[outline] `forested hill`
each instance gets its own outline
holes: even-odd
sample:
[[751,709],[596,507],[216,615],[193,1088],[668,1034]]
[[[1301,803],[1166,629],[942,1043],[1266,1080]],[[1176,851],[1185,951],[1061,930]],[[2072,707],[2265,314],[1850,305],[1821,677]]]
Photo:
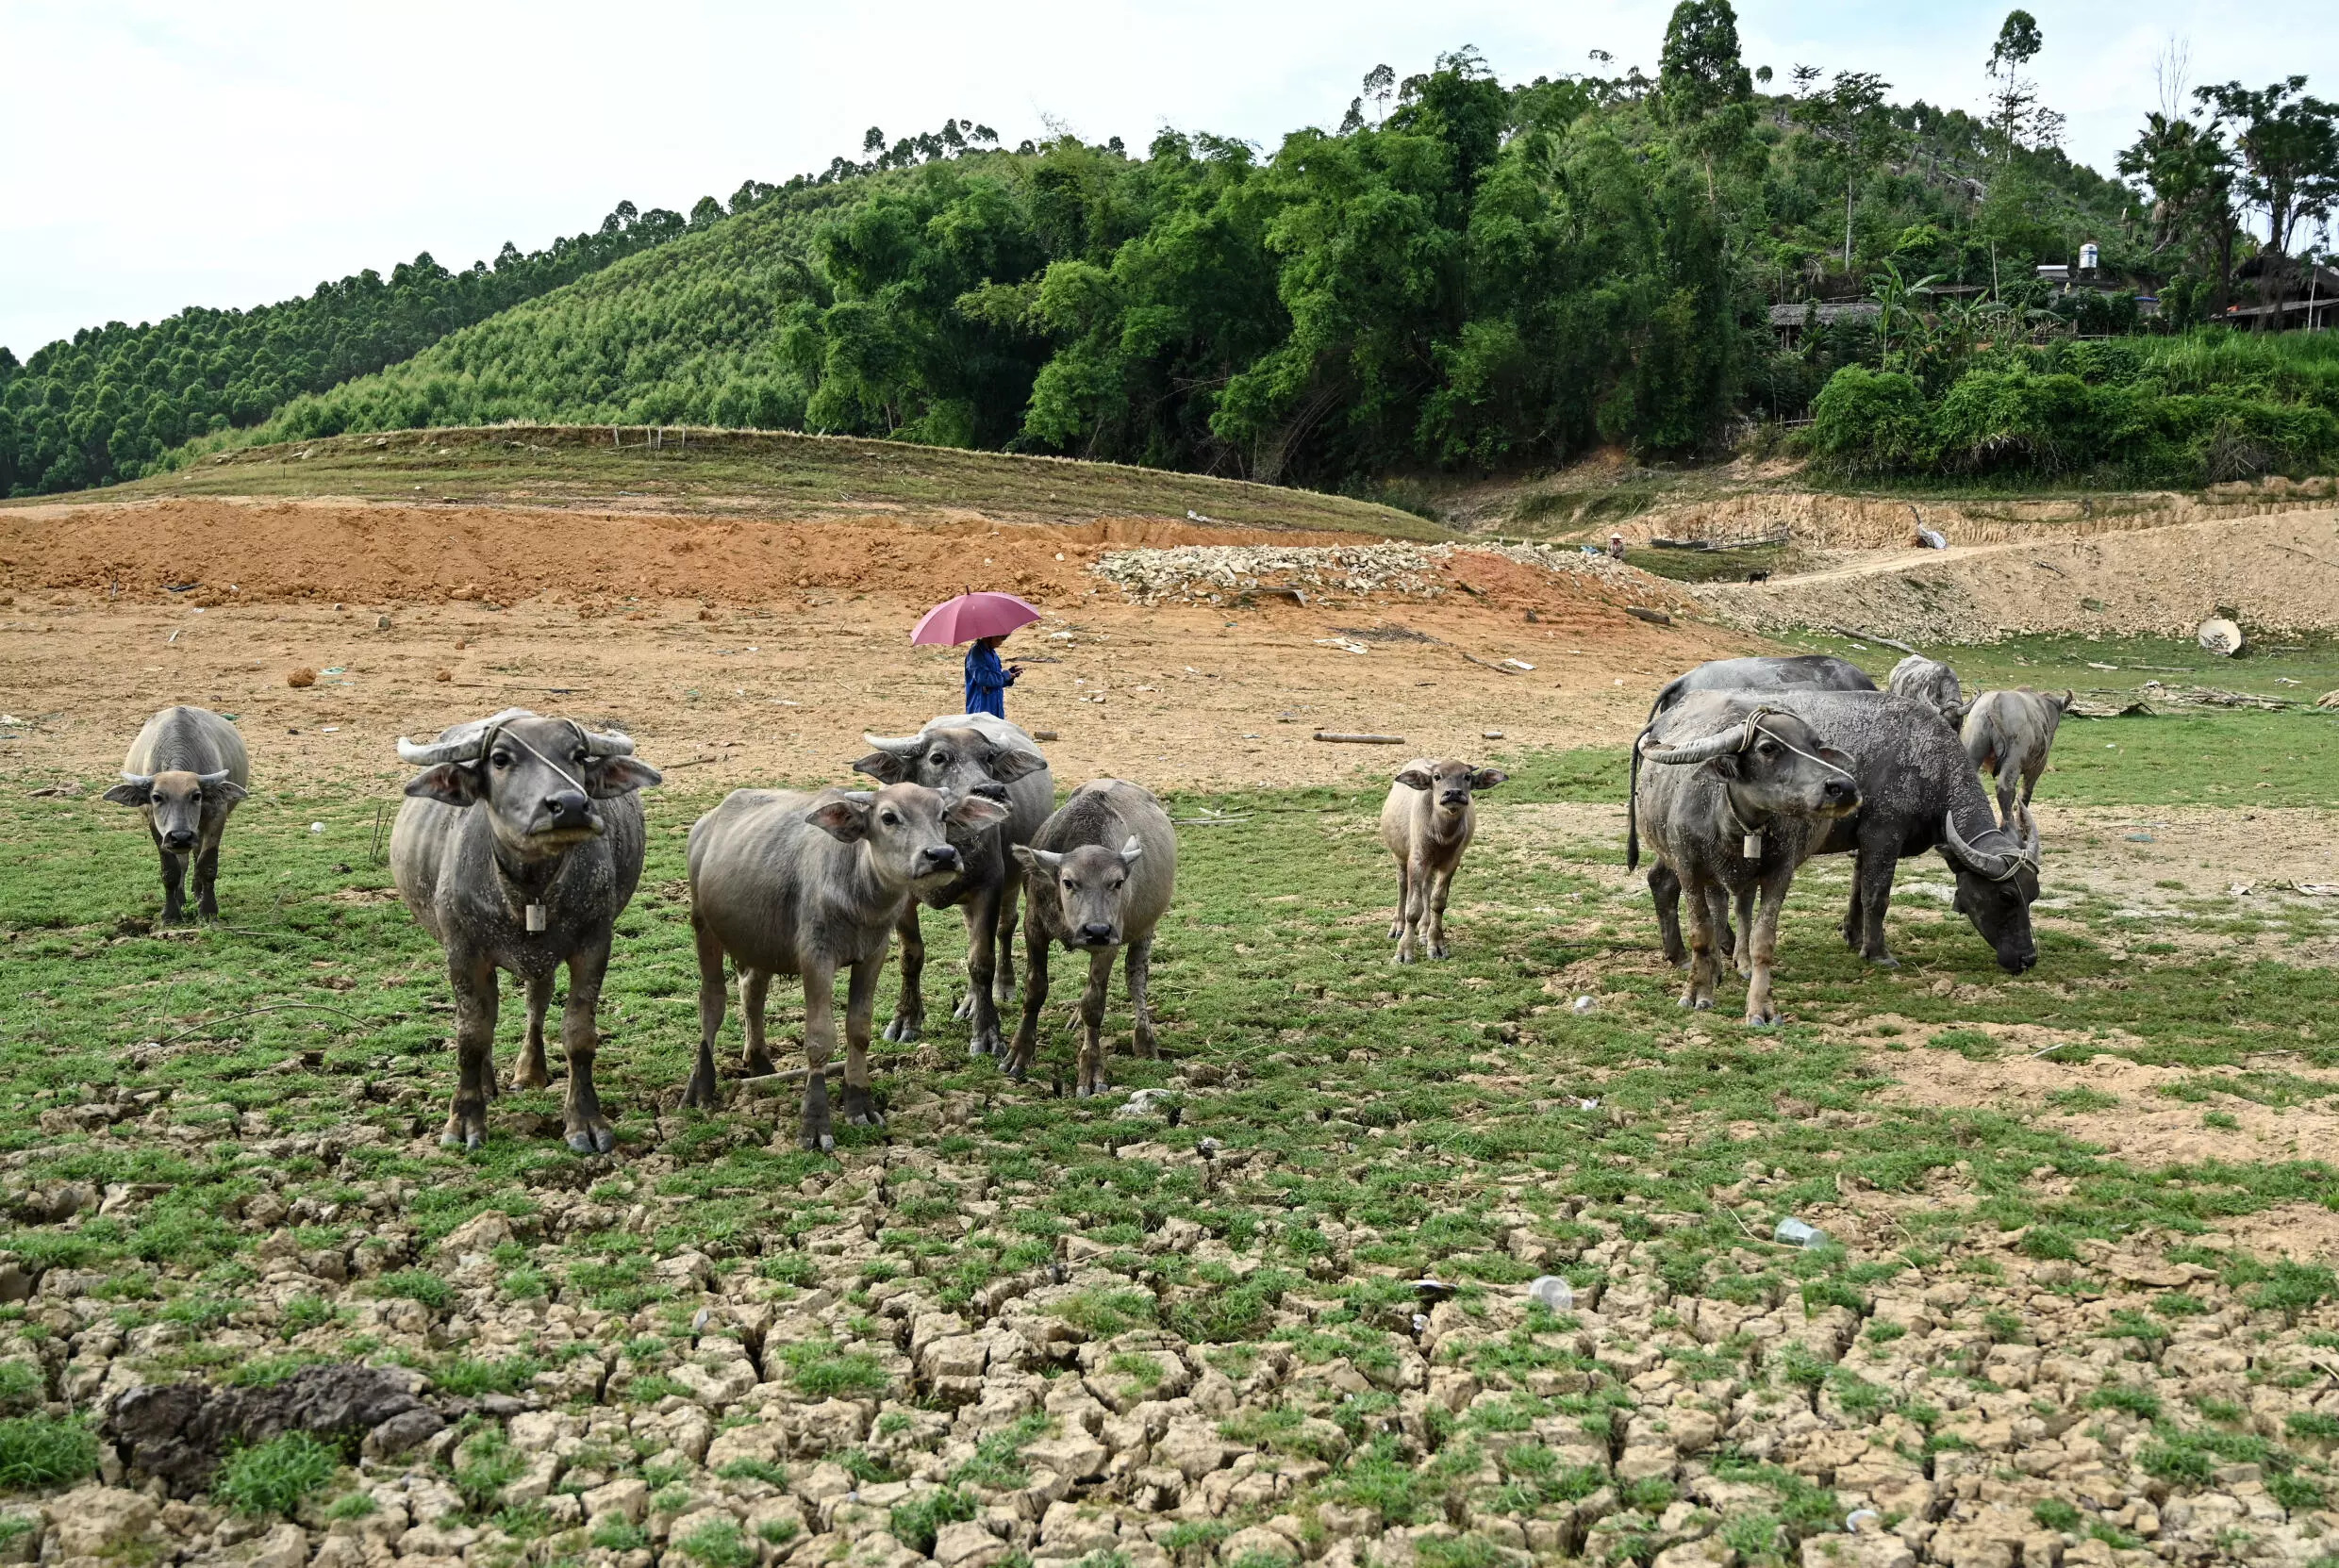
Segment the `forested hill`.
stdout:
[[[1403,81],[1378,68],[1336,130],[1297,129],[1269,155],[1240,141],[1164,131],[1143,156],[1067,138],[1006,153],[952,132],[780,190],[759,186],[673,239],[451,334],[399,365],[293,401],[256,429],[210,434],[167,461],[227,442],[500,421],[754,425],[1102,458],[1329,488],[1369,488],[1394,470],[1546,465],[1610,441],[1650,453],[1712,450],[1750,418],[1801,416],[1840,369],[1871,376],[1857,397],[1820,407],[1844,467],[2066,466],[2132,459],[2172,473],[2200,470],[2212,446],[2246,465],[2312,454],[2325,426],[2200,404],[2171,423],[2139,404],[2105,405],[2106,442],[2067,441],[2072,368],[2054,357],[2074,335],[2136,330],[2136,291],[2159,288],[2193,321],[2231,297],[2244,182],[2148,213],[2137,192],[2067,160],[2021,66],[2043,46],[2028,13],[2013,12],[1988,58],[1989,114],[1889,102],[1888,84],[1858,71],[1749,71],[1727,0],[1683,0],[1664,39],[1661,72],[1503,83],[1469,50]],[[2237,155],[2207,122],[2145,175],[2155,191]],[[1773,305],[1850,298],[1883,307],[1784,340],[1772,330]],[[2035,278],[2037,265],[2076,261],[2082,242],[2100,246],[2105,287],[2062,293]],[[2000,377],[1951,431],[1935,417],[1955,385],[1981,370]],[[2130,373],[2131,360],[2098,355],[2091,374]],[[2215,434],[2247,414],[2245,439]]]
[[558,239],[543,250],[523,254],[508,241],[495,260],[453,272],[425,253],[382,275],[372,269],[321,286],[310,295],[249,310],[193,308],[137,328],[114,322],[42,347],[21,365],[0,347],[0,494],[65,491],[138,476],[192,437],[255,425],[301,394],[317,392],[408,358],[456,330],[684,233],[689,222],[667,209],[639,210],[622,202],[595,230]]

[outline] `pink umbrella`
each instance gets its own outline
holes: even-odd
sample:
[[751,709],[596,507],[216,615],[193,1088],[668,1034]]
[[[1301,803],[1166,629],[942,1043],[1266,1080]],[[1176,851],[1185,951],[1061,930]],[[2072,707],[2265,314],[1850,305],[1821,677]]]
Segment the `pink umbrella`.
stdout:
[[922,617],[912,632],[912,644],[951,645],[1007,633],[1043,619],[1040,611],[1014,595],[997,592],[969,592],[935,606]]

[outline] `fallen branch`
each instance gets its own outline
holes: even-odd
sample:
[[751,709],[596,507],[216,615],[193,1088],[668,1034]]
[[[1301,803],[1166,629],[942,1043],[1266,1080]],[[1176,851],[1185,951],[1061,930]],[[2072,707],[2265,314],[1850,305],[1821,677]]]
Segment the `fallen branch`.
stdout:
[[1318,730],[1312,737],[1319,742],[1341,744],[1380,745],[1404,745],[1405,741],[1403,736],[1366,733],[1345,733]]
[[1513,668],[1488,661],[1464,651],[1457,650],[1464,659],[1475,665],[1489,668],[1507,675],[1514,675],[1521,673]]
[[1638,606],[1625,606],[1625,614],[1645,622],[1662,626],[1670,626],[1673,622],[1672,617],[1665,611]]
[[761,1085],[801,1081],[809,1077],[811,1070],[807,1067],[782,1070],[771,1074],[738,1080],[738,1086],[742,1089]]
[[1923,657],[1921,651],[1896,639],[1868,633],[1842,625],[1831,624],[1827,629],[1858,641],[1872,643],[1894,649],[1914,656]]
[[244,1010],[155,1042],[158,1045],[166,1045],[206,1033],[227,1022],[284,1011],[315,1011],[332,1014],[360,1027],[368,1027],[368,1021],[340,1009],[321,1004],[283,1003]]

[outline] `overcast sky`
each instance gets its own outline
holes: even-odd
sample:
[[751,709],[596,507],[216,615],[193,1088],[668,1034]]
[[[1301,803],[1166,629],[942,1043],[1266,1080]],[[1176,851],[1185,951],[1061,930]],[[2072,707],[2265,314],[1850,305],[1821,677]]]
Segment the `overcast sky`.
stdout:
[[[450,267],[592,226],[620,199],[675,208],[855,155],[871,124],[898,138],[963,115],[995,126],[1010,145],[1053,120],[1093,141],[1117,134],[1138,148],[1165,123],[1273,143],[1292,126],[1336,124],[1364,72],[1385,60],[1405,75],[1459,44],[1476,44],[1505,81],[1584,70],[1593,48],[1653,73],[1669,1],[1285,0],[856,5],[665,0],[658,5],[414,0],[393,5],[0,1],[0,341],[20,355],[86,324],[158,319],[190,304],[246,306],[306,292],[322,280],[429,253]],[[2151,62],[2172,37],[2190,41],[2196,79],[2264,81],[2303,71],[2325,96],[2339,95],[2339,9],[2190,0],[2029,0],[2047,40],[2035,68],[2046,102],[2068,114],[2072,154],[2103,169],[2157,99]],[[2006,4],[1740,0],[1747,64],[1879,70],[1901,97],[1978,107],[1986,56]]]

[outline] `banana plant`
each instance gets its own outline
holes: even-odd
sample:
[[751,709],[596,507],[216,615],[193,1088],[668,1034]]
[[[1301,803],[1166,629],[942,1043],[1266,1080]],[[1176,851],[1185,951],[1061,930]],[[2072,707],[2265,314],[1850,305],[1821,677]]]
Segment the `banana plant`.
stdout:
[[1870,277],[1872,297],[1881,305],[1879,326],[1880,368],[1890,369],[1893,361],[1892,338],[1896,316],[1908,315],[1922,322],[1921,315],[1911,303],[1916,297],[1928,294],[1945,274],[1934,272],[1914,282],[1905,279],[1896,260],[1887,259],[1882,263],[1883,271]]

